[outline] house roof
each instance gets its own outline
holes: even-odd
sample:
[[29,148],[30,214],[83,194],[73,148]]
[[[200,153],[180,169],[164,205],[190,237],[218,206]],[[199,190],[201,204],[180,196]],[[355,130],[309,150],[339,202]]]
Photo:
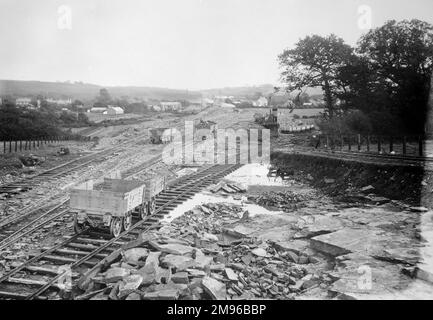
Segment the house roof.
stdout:
[[117,112],[123,112],[124,111],[121,107],[113,106],[109,106],[109,108],[115,110]]

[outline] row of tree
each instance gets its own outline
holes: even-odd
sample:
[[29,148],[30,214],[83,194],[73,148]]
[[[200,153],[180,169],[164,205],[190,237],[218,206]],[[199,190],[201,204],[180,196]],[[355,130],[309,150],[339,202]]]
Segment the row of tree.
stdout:
[[50,106],[42,103],[40,109],[35,109],[17,108],[13,102],[5,102],[0,107],[0,141],[12,139],[13,140],[26,139],[49,136],[65,135],[61,128],[70,127],[77,127],[91,125],[87,117],[84,113],[59,112],[55,110]]
[[358,126],[365,130],[383,134],[423,133],[427,117],[431,78],[433,69],[433,25],[419,20],[406,20],[398,22],[393,20],[380,27],[371,30],[360,38],[356,47],[352,47],[334,34],[324,37],[317,35],[308,36],[298,42],[293,49],[287,49],[278,58],[283,70],[281,76],[288,92],[297,91],[301,92],[307,87],[321,87],[324,93],[327,119],[337,124],[336,118],[344,119],[351,112],[351,121],[356,124],[354,118],[368,123]]

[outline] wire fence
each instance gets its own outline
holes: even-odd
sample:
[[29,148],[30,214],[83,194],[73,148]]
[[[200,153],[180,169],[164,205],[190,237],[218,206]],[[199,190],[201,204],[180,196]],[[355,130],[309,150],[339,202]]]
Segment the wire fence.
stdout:
[[357,134],[359,135],[318,135],[315,144],[315,149],[327,149],[343,151],[362,152],[368,152],[384,154],[396,154],[418,156],[424,156],[425,152],[425,138],[422,136],[377,136],[363,135]]
[[65,141],[90,141],[91,137],[82,136],[76,135],[67,135],[63,136],[43,137],[21,140],[8,140],[0,141],[0,154],[15,153],[19,152],[35,150],[40,148],[43,146],[48,144],[61,143]]

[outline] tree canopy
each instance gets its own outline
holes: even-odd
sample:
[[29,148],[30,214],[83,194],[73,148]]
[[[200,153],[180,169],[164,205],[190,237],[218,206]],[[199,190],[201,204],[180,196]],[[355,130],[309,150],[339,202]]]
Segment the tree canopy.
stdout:
[[334,35],[326,37],[316,36],[309,36],[299,41],[294,49],[286,50],[278,57],[283,70],[281,76],[286,86],[287,91],[300,90],[308,86],[322,86],[327,110],[330,117],[355,110],[362,111],[372,123],[371,129],[378,133],[408,132],[413,133],[422,133],[427,116],[433,60],[433,27],[430,23],[416,20],[389,21],[382,26],[371,30],[360,38],[355,48],[350,47]]
[[353,50],[349,45],[345,44],[343,39],[332,34],[326,38],[318,35],[308,36],[297,43],[294,49],[286,50],[279,56],[280,65],[283,67],[282,78],[287,86],[287,91],[302,90],[306,87],[312,87],[321,86],[325,94],[325,100],[329,114],[332,117],[334,113],[334,108],[336,92],[339,88],[338,73],[340,68],[349,62]]

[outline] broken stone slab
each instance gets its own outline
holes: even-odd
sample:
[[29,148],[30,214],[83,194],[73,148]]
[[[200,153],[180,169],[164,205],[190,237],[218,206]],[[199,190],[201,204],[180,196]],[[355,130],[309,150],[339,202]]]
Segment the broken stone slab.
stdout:
[[218,271],[216,272],[220,271],[220,272],[224,271],[226,267],[225,264],[221,263],[217,263],[219,264],[212,264],[209,266],[211,271]]
[[185,270],[189,273],[189,275],[192,277],[205,277],[207,273],[202,270],[188,268],[188,269]]
[[285,254],[285,257],[291,261],[295,263],[298,263],[299,261],[299,257],[295,252],[291,251],[287,251]]
[[372,197],[367,197],[365,198],[369,200],[377,205],[381,205],[387,203],[391,202],[389,201],[391,200],[385,197],[374,196]]
[[267,257],[268,255],[267,251],[263,248],[259,248],[261,247],[257,248],[251,251],[251,253],[259,257]]
[[171,254],[179,255],[183,255],[191,253],[194,249],[193,247],[180,244],[176,243],[171,243],[167,244],[159,245],[159,251]]
[[136,247],[138,248],[132,248],[127,250],[122,253],[122,255],[124,259],[127,263],[138,264],[139,261],[144,261],[144,260],[148,255],[148,250],[144,248]]
[[394,263],[400,263],[405,264],[416,265],[421,259],[419,250],[415,248],[401,248],[397,247],[397,248],[384,249],[382,252],[372,255],[375,258],[380,260],[387,261]]
[[332,232],[342,229],[344,227],[340,219],[334,218],[329,216],[317,215],[306,216],[301,218],[298,222],[298,227],[303,228],[298,234],[302,235],[302,237],[310,238],[315,236]]
[[217,280],[210,277],[207,277],[203,278],[202,283],[203,288],[205,291],[212,299],[217,300],[226,300],[226,285],[223,283]]
[[136,292],[133,292],[131,293],[127,296],[125,300],[141,300],[141,296],[140,294]]
[[145,265],[149,265],[152,264],[156,266],[159,266],[159,258],[161,254],[162,253],[158,251],[156,252],[151,252],[153,251],[149,252],[147,257],[146,260]]
[[153,284],[156,280],[157,267],[152,264],[153,265],[146,265],[139,269],[140,270],[133,271],[133,274],[140,275],[142,278],[142,284],[143,286],[147,286]]
[[120,299],[128,295],[135,290],[137,290],[140,286],[142,284],[143,278],[141,275],[135,274],[134,275],[130,275],[124,278],[122,282],[119,285],[119,290],[118,295],[119,299]]
[[195,265],[196,268],[203,269],[207,266],[211,265],[213,262],[213,257],[204,255],[200,250],[196,250]]
[[369,192],[375,189],[372,185],[368,185],[368,186],[361,188],[361,191],[365,193]]
[[107,283],[116,282],[123,279],[125,277],[129,276],[131,272],[131,270],[129,269],[117,267],[115,267],[107,270],[104,275],[104,281]]
[[376,231],[365,229],[355,229],[347,228],[334,232],[314,237],[310,239],[310,244],[312,248],[316,250],[332,256],[338,256],[347,254],[351,252],[375,252],[380,246],[379,242],[384,239]]
[[243,238],[247,237],[252,234],[256,230],[240,225],[237,226],[233,228],[227,228],[223,229],[223,233],[225,233],[236,238]]
[[239,279],[239,278],[235,272],[231,269],[229,268],[225,268],[225,273],[227,277],[230,281],[238,281]]
[[216,235],[208,233],[203,233],[202,237],[201,235],[201,240],[213,242],[218,242],[219,240],[219,239]]
[[195,262],[192,258],[185,256],[172,254],[168,254],[162,259],[161,264],[164,266],[168,268],[173,268],[177,271],[182,271],[192,267],[195,267]]
[[309,241],[303,240],[295,240],[291,241],[283,241],[274,243],[275,248],[282,251],[290,251],[295,253],[298,255],[302,253],[307,249],[311,246],[310,245]]
[[189,283],[189,279],[188,274],[187,272],[177,272],[171,276],[171,280],[173,283],[182,284],[187,284]]
[[178,299],[179,295],[179,294],[178,290],[174,289],[164,289],[166,290],[162,290],[153,292],[147,292],[143,294],[143,299],[152,300],[174,300]]
[[427,282],[431,284],[433,284],[433,274],[431,271],[427,271],[425,268],[421,267],[416,267],[415,270],[415,277],[419,279]]

